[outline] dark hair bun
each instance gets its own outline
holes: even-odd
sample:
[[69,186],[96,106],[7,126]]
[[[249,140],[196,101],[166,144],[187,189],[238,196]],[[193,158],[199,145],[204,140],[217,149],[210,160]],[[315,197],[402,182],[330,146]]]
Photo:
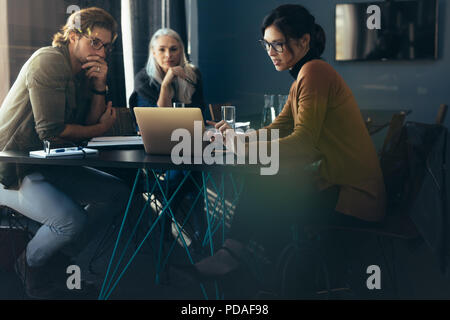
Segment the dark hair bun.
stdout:
[[315,24],[313,34],[312,32],[311,38],[311,42],[314,42],[310,45],[313,50],[315,50],[315,54],[318,56],[322,55],[325,49],[326,45],[326,35],[323,29],[319,24]]
[[323,53],[325,49],[326,39],[325,33],[322,27],[315,23],[315,19],[306,8],[300,5],[292,4],[282,5],[271,11],[268,16],[265,17],[261,29],[263,35],[264,37],[265,29],[272,25],[276,26],[283,34],[287,38],[298,39],[302,37],[306,34],[310,34],[311,38],[310,47],[314,54],[320,57]]

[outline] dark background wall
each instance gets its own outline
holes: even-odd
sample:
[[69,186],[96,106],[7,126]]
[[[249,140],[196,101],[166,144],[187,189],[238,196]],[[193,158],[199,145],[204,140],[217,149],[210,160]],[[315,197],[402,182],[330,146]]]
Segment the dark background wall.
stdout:
[[[450,68],[450,41],[444,41],[450,35],[450,25],[446,20],[450,18],[450,4],[444,0],[439,1],[440,10],[439,21],[439,59],[435,61],[359,62],[334,62],[335,48],[335,3],[362,2],[368,1],[302,0],[285,1],[269,0],[244,0],[214,1],[198,0],[199,37],[199,65],[205,79],[205,98],[208,103],[234,102],[238,108],[238,117],[244,115],[258,113],[262,107],[264,93],[287,94],[293,80],[287,72],[280,73],[276,72],[266,53],[262,50],[257,40],[261,38],[260,25],[265,15],[276,6],[287,3],[298,3],[308,8],[327,33],[327,46],[323,56],[344,78],[353,91],[361,109],[409,109],[414,110],[409,119],[417,121],[430,122],[434,121],[438,107],[442,103],[450,104],[450,87],[448,79]],[[450,116],[446,121],[446,125],[450,125]]]

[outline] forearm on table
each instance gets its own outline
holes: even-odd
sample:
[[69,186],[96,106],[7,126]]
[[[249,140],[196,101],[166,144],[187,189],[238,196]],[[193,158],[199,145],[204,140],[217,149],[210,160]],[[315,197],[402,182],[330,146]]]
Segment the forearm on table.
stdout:
[[[249,154],[249,146],[256,147],[261,142],[268,143],[270,148],[270,142],[272,137],[271,130],[266,130],[266,134],[261,134],[261,130],[251,130],[253,131],[248,131],[244,134],[238,134],[234,135],[234,146],[240,146],[245,145],[245,154],[247,158]],[[235,153],[239,153],[243,151],[242,146],[240,150],[235,149]],[[280,135],[276,135],[275,138],[278,139]]]
[[98,124],[82,126],[83,125],[67,124],[65,128],[58,138],[65,140],[74,141],[81,141],[89,139],[103,135],[107,130],[104,125],[98,123]]
[[307,136],[307,134],[299,132],[295,132],[285,137],[280,137],[276,135],[271,136],[272,140],[263,136],[263,138],[256,130],[253,134],[245,136],[245,154],[247,158],[250,152],[254,152],[260,148],[263,143],[268,154],[272,154],[272,148],[274,143],[278,143],[278,152],[280,157],[287,158],[294,158],[301,162],[311,163],[321,158],[321,154],[312,141],[312,138]]
[[[246,138],[250,140],[252,139],[259,140],[263,140],[270,141],[272,140],[273,130],[278,130],[278,134],[275,136],[275,139],[283,138],[289,136],[292,132],[293,131],[291,126],[282,126],[278,127],[270,125],[270,126],[254,131],[253,131],[246,133]],[[266,131],[261,131],[264,130]]]
[[97,124],[101,116],[105,113],[106,109],[106,103],[105,96],[101,95],[93,95],[90,112],[87,117],[86,122],[87,125],[93,125]]

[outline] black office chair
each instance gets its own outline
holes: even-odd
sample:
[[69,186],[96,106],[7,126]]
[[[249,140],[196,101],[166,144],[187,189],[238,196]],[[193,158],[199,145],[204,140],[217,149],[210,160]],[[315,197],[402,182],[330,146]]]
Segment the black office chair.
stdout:
[[[403,191],[403,197],[394,197],[386,217],[382,224],[374,227],[352,227],[336,225],[315,225],[305,226],[300,230],[294,225],[292,231],[292,242],[287,245],[278,258],[276,276],[275,289],[260,292],[259,297],[269,296],[281,298],[335,298],[344,295],[355,299],[352,286],[346,280],[339,282],[333,281],[330,264],[327,260],[327,245],[337,241],[336,237],[351,233],[358,233],[362,235],[372,235],[377,238],[390,281],[393,287],[394,296],[398,297],[396,281],[395,266],[387,261],[385,249],[382,245],[382,239],[387,239],[389,246],[393,252],[393,241],[397,239],[408,242],[413,245],[422,241],[421,235],[408,214],[408,205],[414,197],[416,190],[406,187],[407,181],[401,181],[400,185],[392,184],[392,190],[387,188],[388,195],[396,192]],[[385,187],[390,187],[389,177],[394,173],[399,160],[406,161],[408,159],[399,159],[405,154],[396,154],[404,128],[405,113],[400,113],[393,116],[382,148],[379,155],[384,177],[387,183]],[[299,270],[306,261],[312,262],[315,275],[305,274],[302,279],[298,278]],[[439,127],[444,121],[447,109],[447,105],[440,105],[436,123]],[[310,286],[306,288],[298,282],[306,279]],[[324,240],[329,233],[334,233],[329,238],[330,243],[325,245]],[[347,266],[338,268],[342,271],[347,272]],[[409,181],[418,180],[417,177],[409,177]],[[310,280],[317,277],[316,282]],[[401,149],[400,153],[406,151]],[[421,183],[419,181],[412,184]]]
[[0,206],[0,269],[11,273],[14,269],[14,264],[19,255],[22,253],[32,236],[32,227],[33,221],[25,217],[19,213],[5,206]]
[[438,110],[438,112],[435,123],[439,125],[443,125],[447,114],[448,109],[448,105],[444,104],[441,104]]

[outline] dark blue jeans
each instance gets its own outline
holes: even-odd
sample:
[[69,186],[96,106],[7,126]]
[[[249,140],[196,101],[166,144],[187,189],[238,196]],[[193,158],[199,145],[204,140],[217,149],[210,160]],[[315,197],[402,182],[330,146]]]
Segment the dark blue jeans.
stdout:
[[124,211],[130,192],[129,188],[119,179],[104,172],[92,168],[78,167],[54,167],[45,169],[38,168],[23,179],[19,190],[6,190],[0,183],[0,203],[17,211],[42,225],[27,246],[27,260],[29,265],[35,267],[44,265],[54,254],[63,249],[67,253],[74,255],[80,252],[97,233],[101,225],[108,225],[114,217]]

